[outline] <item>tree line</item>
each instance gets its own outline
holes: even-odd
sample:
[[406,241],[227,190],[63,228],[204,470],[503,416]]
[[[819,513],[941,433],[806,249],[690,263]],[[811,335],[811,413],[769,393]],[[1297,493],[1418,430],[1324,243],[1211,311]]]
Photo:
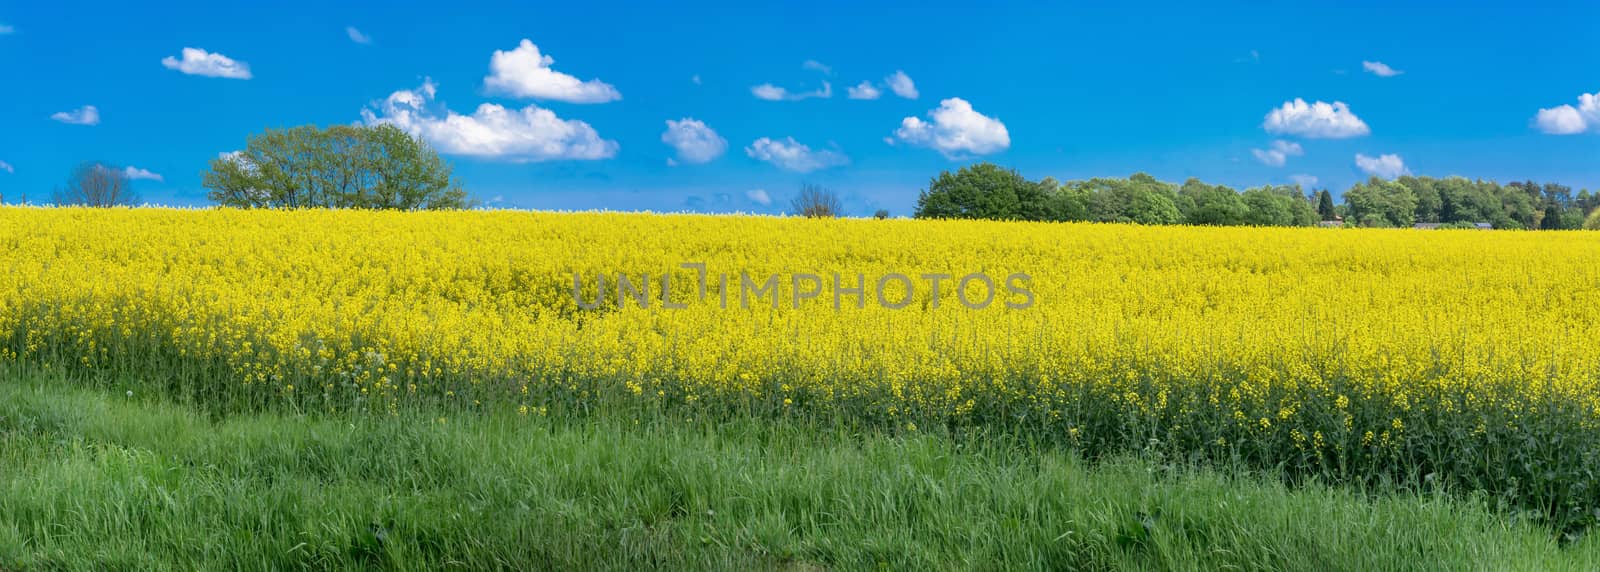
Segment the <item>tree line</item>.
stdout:
[[1161,181],[1143,172],[1124,178],[1099,178],[1061,183],[1049,176],[1037,182],[992,163],[980,163],[936,175],[918,197],[915,218],[1114,222],[1157,225],[1161,224],[1285,226],[1312,226],[1320,223],[1367,227],[1410,227],[1418,223],[1471,227],[1484,223],[1498,229],[1600,229],[1600,194],[1584,190],[1574,193],[1570,187],[1554,183],[1516,182],[1502,185],[1494,181],[1406,176],[1387,181],[1375,177],[1352,186],[1337,204],[1326,188],[1307,193],[1298,185],[1266,185],[1239,190],[1190,178],[1181,184]]
[[[1528,181],[1499,184],[1494,181],[1406,176],[1387,181],[1374,177],[1350,187],[1337,204],[1326,188],[1307,193],[1298,185],[1266,185],[1237,190],[1191,178],[1180,184],[1162,181],[1142,172],[1123,178],[1096,178],[1063,182],[1050,177],[1031,182],[1015,170],[985,162],[938,174],[919,195],[914,216],[918,218],[1104,222],[1150,224],[1301,226],[1328,224],[1369,227],[1409,227],[1418,223],[1471,227],[1486,224],[1499,229],[1600,229],[1600,192],[1574,191],[1566,185]],[[265,132],[249,137],[244,149],[215,158],[202,178],[211,200],[225,207],[253,208],[463,209],[474,205],[453,175],[451,167],[424,141],[390,125],[305,126]],[[110,206],[132,204],[138,200],[124,171],[99,163],[84,163],[74,170],[66,187],[55,190],[57,205]],[[836,194],[819,186],[805,183],[791,204],[793,214],[812,217],[841,216],[843,208]],[[879,210],[874,216],[887,219],[888,211]]]

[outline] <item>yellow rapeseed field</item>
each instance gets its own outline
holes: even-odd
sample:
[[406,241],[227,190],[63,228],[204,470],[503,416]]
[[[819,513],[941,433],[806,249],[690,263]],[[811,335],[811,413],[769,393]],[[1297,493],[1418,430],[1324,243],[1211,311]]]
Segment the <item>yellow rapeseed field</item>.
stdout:
[[[1255,462],[1339,476],[1451,474],[1483,479],[1471,485],[1500,491],[1594,465],[1600,417],[1600,233],[1153,227],[1111,225],[614,214],[0,208],[0,353],[5,360],[111,374],[116,383],[243,407],[397,411],[421,400],[537,413],[595,405],[835,418],[911,431],[932,426],[1002,426],[1100,451],[1133,449]],[[955,281],[976,272],[994,278],[995,298],[982,310],[960,303]],[[648,284],[648,309],[615,293],[618,274]],[[758,284],[771,274],[777,289],[742,304],[741,271]],[[896,272],[912,278],[910,303],[896,310],[905,283],[893,280],[878,301],[878,280]],[[923,274],[948,274],[936,300]],[[674,308],[662,307],[662,275],[670,277]],[[610,290],[607,301],[589,310],[598,282]],[[975,280],[965,293],[981,302],[988,288]],[[863,293],[834,292],[835,273],[847,289],[866,284]],[[1567,495],[1593,500],[1600,485]]]

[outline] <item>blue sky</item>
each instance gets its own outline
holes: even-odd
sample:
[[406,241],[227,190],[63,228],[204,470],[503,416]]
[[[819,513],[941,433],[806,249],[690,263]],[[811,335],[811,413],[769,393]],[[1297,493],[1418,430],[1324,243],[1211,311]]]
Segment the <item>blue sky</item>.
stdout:
[[247,136],[269,127],[385,120],[426,137],[449,158],[469,192],[495,207],[779,212],[801,181],[818,182],[842,194],[852,215],[880,208],[909,215],[919,191],[936,173],[983,159],[1059,180],[1148,172],[1174,182],[1191,176],[1236,187],[1310,179],[1338,192],[1372,172],[1561,182],[1576,188],[1600,188],[1600,67],[1600,4],[1589,2],[1491,3],[1487,2],[1233,3],[949,3],[808,2],[804,3],[390,2],[380,6],[311,2],[199,3],[54,3],[2,0],[0,21],[0,190],[6,202],[45,200],[78,161],[96,160],[137,169],[136,189],[151,203],[206,205],[200,175],[211,158],[243,147]]

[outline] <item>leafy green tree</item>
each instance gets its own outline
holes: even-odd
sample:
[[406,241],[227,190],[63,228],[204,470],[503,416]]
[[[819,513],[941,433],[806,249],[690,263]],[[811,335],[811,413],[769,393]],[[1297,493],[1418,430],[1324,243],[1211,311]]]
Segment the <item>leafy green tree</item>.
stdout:
[[1114,179],[1098,178],[1067,184],[1086,195],[1089,219],[1102,222],[1132,222],[1142,224],[1179,224],[1184,218],[1177,206],[1177,193],[1172,185],[1159,181],[1146,173],[1138,173],[1126,179]]
[[1269,186],[1246,189],[1242,197],[1249,210],[1245,223],[1260,226],[1309,226],[1315,224],[1318,218],[1315,210],[1297,186]]
[[1559,230],[1563,228],[1562,223],[1562,210],[1557,204],[1553,203],[1547,204],[1541,217],[1540,230]]
[[1589,214],[1587,218],[1584,220],[1582,228],[1586,230],[1600,230],[1600,208],[1597,208]]
[[340,208],[413,210],[422,209],[456,209],[469,207],[467,195],[451,177],[452,169],[426,143],[391,125],[365,126],[338,125],[323,129],[311,125],[266,132],[249,137],[244,150],[214,159],[202,180],[210,199],[225,206],[249,208]]
[[1582,210],[1574,205],[1573,207],[1562,209],[1561,214],[1561,229],[1581,229],[1585,219]]
[[1238,193],[1226,186],[1206,184],[1195,178],[1189,178],[1178,190],[1178,205],[1185,223],[1195,225],[1238,225],[1245,224],[1249,209]]
[[1317,192],[1317,210],[1320,220],[1330,221],[1336,220],[1338,216],[1331,194],[1328,190],[1324,189]]
[[1385,181],[1375,176],[1364,183],[1358,183],[1345,193],[1345,200],[1354,222],[1362,226],[1379,227],[1411,227],[1415,221],[1416,198],[1410,189],[1394,181]]
[[1443,206],[1443,201],[1440,191],[1436,185],[1436,180],[1429,178],[1406,175],[1396,179],[1395,182],[1409,189],[1416,198],[1416,206],[1414,210],[1414,222],[1438,223],[1452,221],[1441,221],[1441,213]]
[[1496,195],[1500,200],[1506,222],[1498,227],[1521,229],[1530,229],[1537,228],[1538,220],[1542,212],[1538,207],[1539,192],[1531,193],[1525,191],[1526,187],[1519,184],[1508,185],[1503,187],[1490,182],[1479,182],[1480,186],[1486,190]]
[[1040,183],[1030,182],[1013,169],[1006,169],[992,163],[984,162],[960,168],[955,174],[945,171],[930,181],[928,188],[920,194],[914,217],[921,218],[1014,220],[1046,220],[1049,209],[1047,205],[1048,194]]
[[1047,194],[1045,206],[1046,214],[1046,220],[1059,221],[1085,221],[1092,220],[1089,211],[1089,195],[1085,190],[1075,185],[1063,185],[1059,183],[1052,177],[1047,177],[1039,183]]

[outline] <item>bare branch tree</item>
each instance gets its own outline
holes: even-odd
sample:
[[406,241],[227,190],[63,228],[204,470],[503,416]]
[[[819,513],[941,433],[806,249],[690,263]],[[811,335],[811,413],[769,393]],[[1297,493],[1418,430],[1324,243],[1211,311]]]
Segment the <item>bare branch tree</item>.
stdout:
[[835,193],[819,185],[807,182],[802,184],[799,192],[793,199],[791,203],[791,209],[794,214],[811,218],[830,218],[842,215],[843,211],[841,201]]
[[84,162],[74,169],[65,187],[55,189],[53,200],[57,205],[70,206],[108,207],[122,205],[132,205],[138,200],[125,173],[121,170],[98,162]]

